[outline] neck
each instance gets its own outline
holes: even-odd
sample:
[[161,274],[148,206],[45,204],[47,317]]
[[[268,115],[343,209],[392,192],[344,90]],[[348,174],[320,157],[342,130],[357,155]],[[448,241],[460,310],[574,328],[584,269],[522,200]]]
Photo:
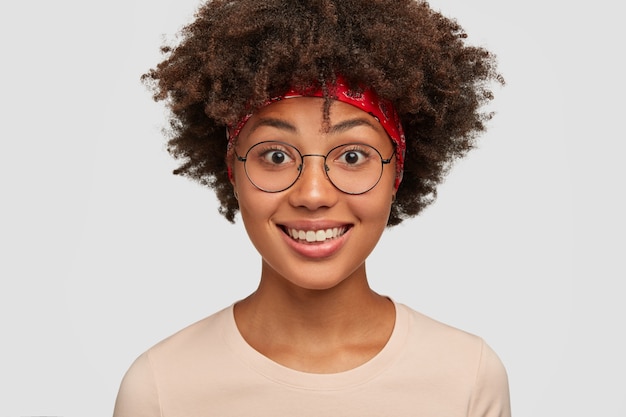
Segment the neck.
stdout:
[[[235,306],[235,317],[241,334],[253,348],[272,359],[292,368],[307,371],[322,372],[348,369],[366,361],[377,353],[388,340],[395,320],[395,311],[391,302],[369,289],[364,266],[333,288],[318,290],[305,289],[296,286],[284,279],[265,273],[256,292]],[[346,353],[347,348],[356,349],[360,354]]]
[[254,316],[262,318],[264,322],[277,322],[284,326],[292,327],[301,325],[306,329],[314,328],[318,324],[330,330],[334,327],[353,320],[361,322],[366,312],[375,308],[383,299],[386,304],[388,301],[371,290],[367,280],[364,264],[349,276],[333,287],[325,289],[309,289],[300,287],[280,276],[264,264],[260,284],[256,291],[250,296],[238,304],[237,308],[250,312],[254,312]]

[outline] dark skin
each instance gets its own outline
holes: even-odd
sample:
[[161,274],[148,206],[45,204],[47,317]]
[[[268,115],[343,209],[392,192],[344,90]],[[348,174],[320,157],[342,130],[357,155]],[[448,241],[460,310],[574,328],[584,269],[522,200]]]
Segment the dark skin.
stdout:
[[[226,170],[226,128],[265,101],[290,89],[332,84],[337,74],[341,74],[355,91],[364,85],[394,104],[405,131],[407,143],[404,177],[388,220],[389,227],[416,215],[435,199],[437,187],[455,160],[463,156],[473,147],[476,136],[483,131],[491,114],[480,112],[481,106],[492,99],[491,83],[504,83],[496,68],[494,56],[488,51],[465,43],[467,36],[456,22],[431,10],[427,4],[411,0],[298,0],[242,0],[236,1],[211,1],[199,8],[195,21],[183,30],[178,45],[162,47],[166,58],[142,78],[152,88],[155,100],[164,100],[171,111],[169,151],[182,162],[175,174],[187,176],[215,190],[221,204],[221,213],[231,222],[239,209]],[[326,118],[333,93],[330,88],[327,92]]]
[[269,295],[264,283],[259,287],[258,291],[236,305],[235,316],[239,330],[249,345],[267,357],[289,368],[309,373],[335,373],[352,369],[367,362],[383,348],[391,335],[395,320],[395,309],[391,302],[370,289],[366,280],[355,277],[330,290],[317,291],[282,288],[283,292]]
[[[467,154],[491,115],[480,110],[492,98],[490,83],[504,83],[496,69],[494,56],[485,49],[466,45],[466,35],[457,23],[430,9],[428,4],[411,0],[218,0],[206,2],[184,30],[178,45],[163,47],[164,60],[142,77],[152,87],[155,100],[164,100],[171,112],[169,150],[182,163],[174,173],[192,178],[215,190],[221,205],[221,213],[231,222],[239,211],[248,233],[264,261],[258,291],[235,305],[235,316],[240,332],[252,347],[275,361],[293,369],[317,373],[340,372],[367,362],[383,348],[393,329],[395,315],[393,303],[370,289],[364,263],[386,226],[395,225],[419,213],[435,199],[437,187],[455,160]],[[324,98],[290,123],[299,125],[313,141],[301,142],[297,135],[286,138],[305,153],[325,154],[328,127],[337,122],[332,84],[340,74],[354,91],[367,87],[394,105],[404,129],[407,145],[403,179],[397,191],[393,188],[395,173],[392,166],[384,171],[385,180],[363,196],[345,196],[331,186],[319,168],[319,161],[310,161],[297,184],[285,192],[272,194],[253,189],[238,163],[226,154],[226,130],[248,113],[260,113],[262,103],[291,89],[323,86]],[[324,258],[305,259],[310,248],[285,238],[283,222],[297,229],[324,229],[327,223],[344,222],[348,231],[338,240],[348,242]],[[247,145],[237,151],[242,155],[253,143],[243,128],[237,143]],[[286,117],[298,113],[296,107],[282,109],[276,117]],[[389,138],[381,131],[379,147],[390,146]],[[272,140],[284,133],[272,132]],[[227,165],[235,175],[229,179]]]
[[[395,322],[395,308],[390,300],[374,292],[368,284],[365,262],[384,230],[395,190],[395,166],[383,170],[383,177],[376,187],[362,195],[348,195],[336,189],[328,180],[319,160],[306,161],[300,178],[290,189],[277,193],[267,193],[256,189],[246,177],[241,162],[233,165],[233,185],[238,194],[243,220],[249,236],[262,257],[262,267],[260,283],[256,291],[235,306],[235,318],[240,332],[249,345],[272,360],[290,368],[311,373],[334,373],[354,368],[368,361],[384,347],[390,336]],[[297,98],[280,101],[259,111],[242,130],[237,149],[244,149],[270,137],[294,144],[307,153],[324,154],[326,149],[356,138],[389,153],[393,147],[385,131],[376,120],[358,108],[344,103],[333,103],[330,114],[331,126],[343,125],[344,129],[324,129],[323,100],[318,98]],[[343,236],[316,243],[297,241],[285,234],[284,227],[311,230],[322,228],[316,224],[350,225]],[[368,123],[344,123],[364,118]],[[269,124],[260,124],[259,120],[274,120]]]

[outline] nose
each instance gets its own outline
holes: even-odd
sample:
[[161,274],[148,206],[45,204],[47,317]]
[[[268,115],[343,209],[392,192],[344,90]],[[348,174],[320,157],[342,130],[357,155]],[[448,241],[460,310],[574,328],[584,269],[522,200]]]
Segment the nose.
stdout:
[[302,155],[302,171],[299,178],[293,186],[289,196],[289,200],[291,204],[297,207],[305,207],[309,210],[316,210],[320,208],[333,206],[337,201],[340,191],[336,189],[329,179],[326,174],[326,163],[324,155],[312,154]]

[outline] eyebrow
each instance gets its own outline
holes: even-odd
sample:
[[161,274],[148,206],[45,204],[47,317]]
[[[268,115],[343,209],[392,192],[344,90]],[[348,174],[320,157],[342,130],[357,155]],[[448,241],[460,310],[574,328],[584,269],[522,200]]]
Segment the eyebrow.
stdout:
[[258,120],[254,123],[250,132],[251,133],[260,127],[264,126],[273,127],[279,129],[288,131],[293,133],[297,132],[297,128],[290,123],[284,120],[276,118],[271,118],[265,117],[267,118],[262,118]]
[[344,132],[355,127],[362,126],[367,126],[373,129],[373,130],[377,130],[375,125],[368,120],[364,118],[355,118],[351,119],[345,120],[337,124],[331,126],[328,133],[334,134]]
[[[345,120],[329,127],[327,134],[334,134],[341,133],[353,128],[361,126],[366,126],[376,130],[376,126],[368,120],[364,118],[355,118],[351,119]],[[286,121],[278,118],[267,117],[257,120],[254,124],[250,132],[254,131],[258,128],[264,126],[272,127],[294,133],[298,131],[297,127]]]

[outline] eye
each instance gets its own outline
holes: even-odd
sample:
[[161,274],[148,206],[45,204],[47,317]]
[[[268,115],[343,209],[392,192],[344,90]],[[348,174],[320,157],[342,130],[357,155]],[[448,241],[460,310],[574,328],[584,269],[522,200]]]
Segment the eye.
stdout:
[[281,150],[266,150],[261,156],[264,162],[273,165],[280,165],[288,163],[293,160],[285,151]]
[[361,153],[357,151],[351,151],[347,152],[342,156],[344,161],[348,164],[352,165],[356,164],[360,163],[359,162],[362,158]]
[[370,157],[370,153],[365,149],[361,147],[352,147],[350,148],[344,148],[335,160],[337,163],[352,167],[355,167],[367,162]]
[[294,148],[291,145],[279,142],[262,142],[252,147],[251,150],[251,158],[250,163],[256,165],[265,169],[269,169],[273,170],[281,168],[285,168],[293,165],[297,159],[298,151]]

